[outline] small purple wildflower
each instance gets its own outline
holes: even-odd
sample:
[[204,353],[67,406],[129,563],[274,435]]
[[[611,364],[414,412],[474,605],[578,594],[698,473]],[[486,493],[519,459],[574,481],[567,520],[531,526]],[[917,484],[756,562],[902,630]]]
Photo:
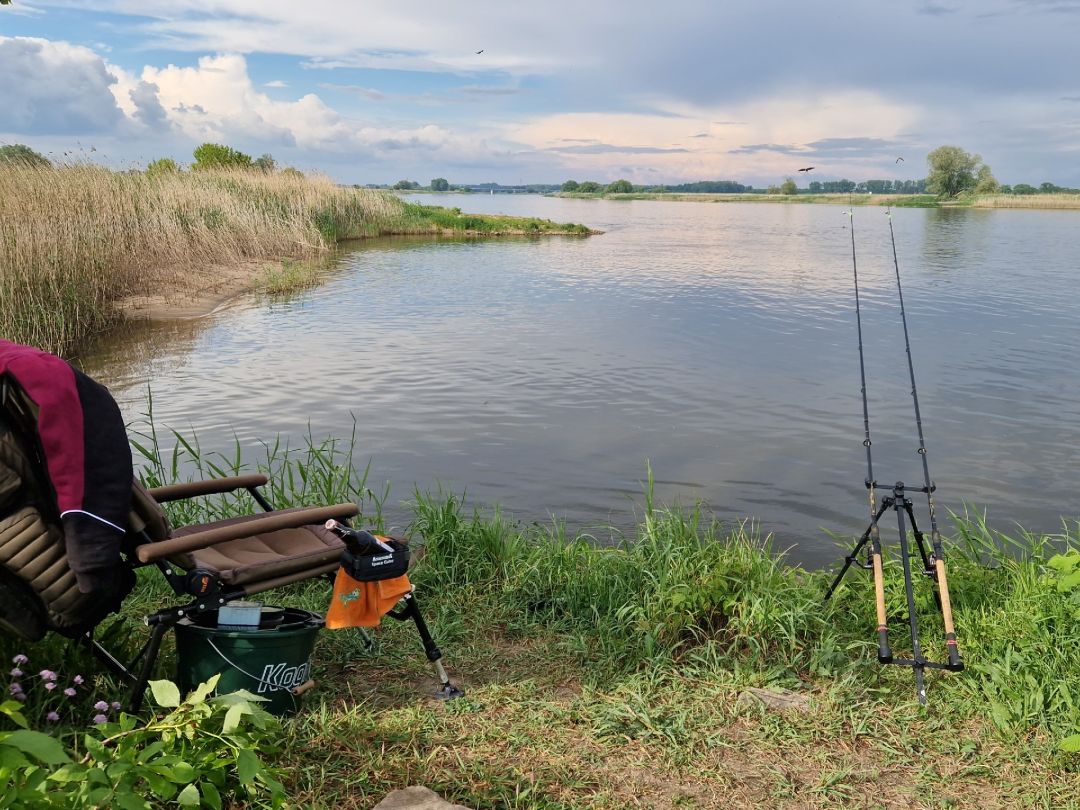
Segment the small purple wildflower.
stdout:
[[19,665],[27,663],[29,659],[24,654],[17,654],[12,660],[13,664]]
[[93,717],[93,724],[100,725],[106,723],[108,720],[107,716],[103,714],[98,714]]
[[76,675],[73,679],[73,683],[76,685],[81,685],[85,682],[81,675]]
[[20,682],[14,682],[10,684],[9,690],[11,694],[15,696],[23,694],[23,688]]
[[50,722],[58,722],[60,718],[58,713],[55,711],[50,711],[46,716],[46,720]]
[[122,705],[120,702],[116,702],[114,701],[111,705],[111,709],[114,711],[118,711],[120,710]]
[[53,682],[48,682],[44,684],[45,689],[50,691],[54,690],[57,686],[57,684]]
[[13,678],[17,678],[21,677],[25,674],[21,669],[17,668],[13,668],[10,672],[10,676]]
[[21,702],[27,702],[27,696],[22,692],[14,694],[15,699]]
[[56,672],[47,669],[40,671],[39,675],[42,680],[49,681],[56,681],[58,676]]
[[94,704],[93,708],[99,712],[107,712],[109,709],[109,704],[104,701],[99,701]]
[[77,693],[75,689],[71,687],[63,689],[63,694],[68,697],[74,697]]

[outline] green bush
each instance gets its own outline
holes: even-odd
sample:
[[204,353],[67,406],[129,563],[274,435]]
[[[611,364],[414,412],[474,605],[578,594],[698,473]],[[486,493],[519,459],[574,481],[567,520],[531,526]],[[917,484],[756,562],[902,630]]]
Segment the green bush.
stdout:
[[176,161],[171,158],[160,158],[160,159],[152,161],[147,165],[146,172],[150,177],[175,174],[181,171]]
[[51,167],[51,162],[38,152],[23,144],[0,145],[0,164],[15,164],[32,167]]
[[191,168],[198,170],[230,168],[251,168],[253,164],[252,158],[248,155],[226,146],[212,143],[204,143],[195,149],[193,153],[195,161]]
[[204,807],[219,810],[238,801],[249,807],[280,807],[284,801],[284,788],[254,752],[273,753],[281,730],[277,720],[255,705],[259,698],[244,692],[210,698],[218,680],[216,676],[182,700],[178,688],[169,681],[153,681],[150,685],[155,702],[168,712],[145,722],[123,713],[117,722],[98,725],[70,749],[53,736],[29,729],[16,701],[0,704],[0,713],[20,728],[0,733],[0,808],[62,808],[69,810],[114,806],[123,810],[147,810],[155,806]]

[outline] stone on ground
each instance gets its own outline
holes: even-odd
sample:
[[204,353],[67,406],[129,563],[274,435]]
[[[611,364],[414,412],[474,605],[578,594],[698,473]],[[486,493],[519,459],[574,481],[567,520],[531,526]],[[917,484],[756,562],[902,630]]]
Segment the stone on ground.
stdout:
[[420,786],[412,786],[401,790],[394,791],[386,796],[373,810],[471,810],[463,806],[447,802],[428,788]]

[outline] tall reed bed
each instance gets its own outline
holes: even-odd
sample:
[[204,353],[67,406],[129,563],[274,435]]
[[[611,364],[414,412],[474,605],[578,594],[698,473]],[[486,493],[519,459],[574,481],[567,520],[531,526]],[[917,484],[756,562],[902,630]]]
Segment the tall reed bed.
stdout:
[[184,272],[193,268],[255,260],[309,257],[329,249],[336,241],[380,235],[480,231],[513,232],[571,231],[548,222],[502,218],[490,228],[485,219],[407,203],[387,192],[340,187],[327,178],[287,172],[273,174],[249,171],[118,173],[91,164],[47,167],[7,166],[0,169],[0,336],[63,354],[117,316],[110,304],[127,294],[152,294],[164,286],[183,289]]
[[972,202],[972,207],[989,208],[1059,209],[1080,209],[1080,194],[1038,194],[1026,195],[1012,194],[1006,195],[979,195]]

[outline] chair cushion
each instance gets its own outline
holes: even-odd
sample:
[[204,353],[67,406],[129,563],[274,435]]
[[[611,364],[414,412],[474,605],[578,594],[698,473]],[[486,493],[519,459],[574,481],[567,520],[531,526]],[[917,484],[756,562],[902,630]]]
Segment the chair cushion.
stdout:
[[[284,529],[221,543],[169,559],[176,564],[188,570],[200,568],[216,572],[223,582],[233,585],[244,585],[323,566],[339,559],[345,545],[338,536],[321,525],[310,525],[297,528]],[[199,531],[239,524],[264,517],[263,513],[209,523],[174,530],[172,537],[176,538]],[[279,510],[276,514],[297,510]]]

